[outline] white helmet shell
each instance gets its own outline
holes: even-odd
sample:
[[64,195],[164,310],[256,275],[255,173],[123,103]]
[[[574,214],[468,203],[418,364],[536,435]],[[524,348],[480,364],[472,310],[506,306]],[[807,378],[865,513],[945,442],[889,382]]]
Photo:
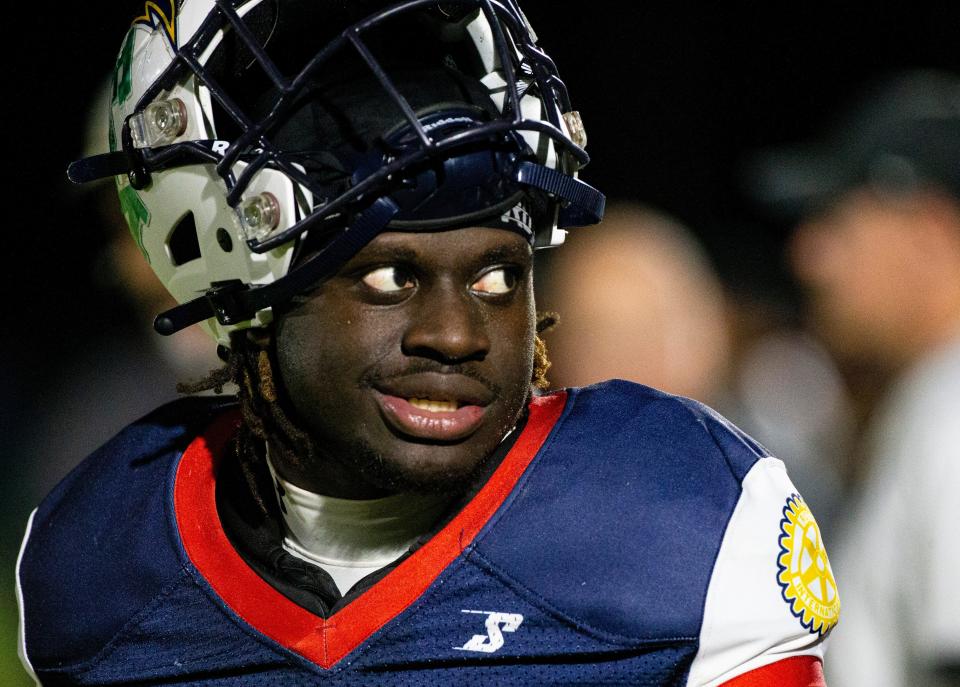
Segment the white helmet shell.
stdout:
[[[235,209],[228,205],[223,180],[211,162],[155,172],[148,187],[135,189],[126,175],[116,177],[122,212],[139,247],[160,280],[180,304],[201,296],[215,283],[236,280],[253,285],[268,284],[288,273],[295,243],[291,242],[261,255],[249,250],[238,226]],[[116,67],[110,117],[110,149],[119,150],[125,120],[134,113],[141,98],[171,64],[184,37],[190,38],[215,5],[214,0],[187,0],[175,15],[175,5],[169,4],[165,14],[159,3],[148,2],[145,14],[135,20],[127,34]],[[227,141],[218,141],[213,122],[209,89],[191,75],[170,90],[161,92],[155,100],[179,99],[186,108],[186,127],[177,141],[215,140],[225,150]],[[309,214],[309,204],[304,193],[295,193],[293,182],[280,171],[261,169],[246,192],[250,197],[267,190],[278,199],[281,226],[292,226],[298,220],[297,213]],[[266,326],[271,320],[271,309],[258,310],[253,319],[231,325],[220,324],[214,316],[202,323],[219,344],[229,346],[229,332],[238,328]],[[253,0],[240,9],[243,14],[263,0]],[[208,53],[215,49],[219,36],[207,48]],[[237,171],[243,170],[244,162],[237,162]]]

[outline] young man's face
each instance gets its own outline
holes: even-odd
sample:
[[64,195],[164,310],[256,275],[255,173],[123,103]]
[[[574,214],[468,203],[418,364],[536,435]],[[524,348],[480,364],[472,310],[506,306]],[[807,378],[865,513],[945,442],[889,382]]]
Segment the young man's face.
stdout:
[[299,417],[314,438],[323,459],[319,465],[281,467],[288,478],[306,488],[338,497],[365,497],[403,489],[445,489],[467,481],[514,424],[529,395],[535,330],[531,247],[521,236],[501,229],[473,228],[431,233],[388,232],[378,236],[340,270],[281,317],[277,327],[277,357],[285,389]]

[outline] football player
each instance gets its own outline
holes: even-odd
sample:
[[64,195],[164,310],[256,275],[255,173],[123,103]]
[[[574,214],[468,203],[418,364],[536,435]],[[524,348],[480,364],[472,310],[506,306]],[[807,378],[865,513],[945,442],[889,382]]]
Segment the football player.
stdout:
[[22,658],[39,682],[53,684],[495,684],[822,685],[823,640],[837,621],[839,598],[816,523],[777,459],[703,405],[623,381],[545,394],[546,355],[539,337],[532,282],[533,250],[562,243],[566,227],[597,223],[603,214],[604,196],[577,177],[587,160],[585,131],[554,65],[513,0],[354,0],[183,0],[146,3],[123,42],[116,67],[110,119],[111,153],[76,162],[68,172],[76,182],[115,175],[124,213],[142,253],[180,304],[157,317],[155,327],[164,336],[200,322],[214,337],[227,366],[194,389],[237,383],[238,398],[185,397],[128,427],[75,469],[32,514],[18,565]]

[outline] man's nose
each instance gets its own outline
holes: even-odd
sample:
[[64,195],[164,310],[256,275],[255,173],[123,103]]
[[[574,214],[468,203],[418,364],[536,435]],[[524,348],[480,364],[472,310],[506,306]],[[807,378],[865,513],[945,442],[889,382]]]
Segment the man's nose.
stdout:
[[452,363],[484,359],[491,348],[481,304],[467,289],[458,287],[452,283],[445,281],[417,294],[410,322],[402,341],[403,351],[406,355],[429,357],[446,363]]

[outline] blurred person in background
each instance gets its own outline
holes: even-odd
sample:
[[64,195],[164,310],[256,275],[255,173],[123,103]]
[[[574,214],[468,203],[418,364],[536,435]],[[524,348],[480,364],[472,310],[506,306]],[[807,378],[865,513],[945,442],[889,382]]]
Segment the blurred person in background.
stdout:
[[806,293],[810,323],[846,371],[882,386],[882,399],[872,408],[856,454],[863,458],[848,474],[850,487],[839,541],[831,541],[843,596],[844,623],[836,629],[825,674],[833,687],[943,686],[960,684],[960,593],[954,580],[960,560],[960,519],[954,506],[960,485],[960,211],[960,80],[953,74],[921,71],[891,75],[867,91],[821,141],[759,155],[753,168],[755,192],[768,203],[801,217],[789,248],[791,266]]
[[814,506],[823,531],[830,531],[838,493],[837,478],[832,461],[845,435],[848,414],[844,392],[835,367],[821,345],[786,319],[781,311],[743,293],[732,294],[716,270],[711,257],[694,232],[680,220],[660,209],[624,200],[609,205],[600,231],[583,231],[570,237],[565,250],[538,257],[538,294],[543,308],[558,315],[559,324],[546,335],[551,357],[550,382],[554,388],[588,385],[614,376],[712,404],[786,463],[801,493]]
[[541,297],[543,307],[559,313],[560,325],[550,333],[549,343],[553,365],[550,376],[554,386],[582,386],[615,376],[709,403],[716,401],[725,377],[729,351],[728,331],[721,287],[705,254],[690,231],[676,220],[662,212],[640,205],[620,202],[607,208],[602,232],[585,231],[569,239],[569,250],[544,257]]

